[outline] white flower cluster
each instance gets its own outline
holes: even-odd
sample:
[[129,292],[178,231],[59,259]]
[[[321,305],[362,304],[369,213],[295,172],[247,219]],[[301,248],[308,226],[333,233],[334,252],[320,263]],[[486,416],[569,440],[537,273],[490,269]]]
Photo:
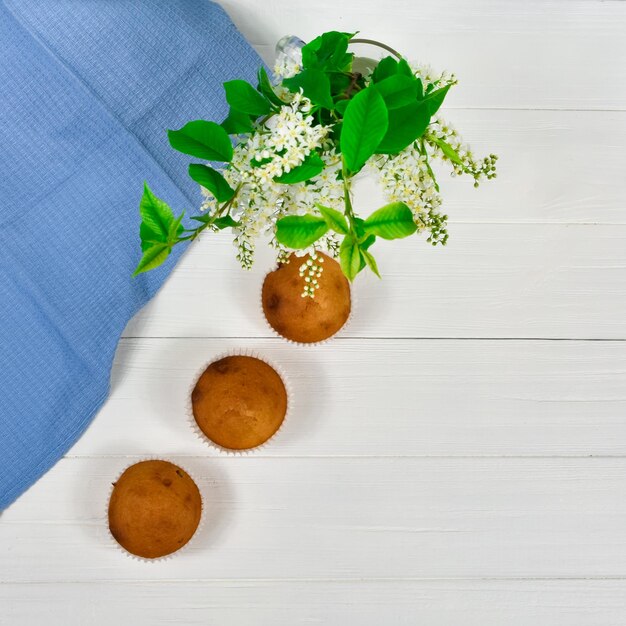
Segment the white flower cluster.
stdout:
[[[491,179],[496,177],[496,167],[497,155],[491,154],[481,159],[476,158],[468,145],[464,143],[453,126],[438,116],[430,121],[431,122],[425,134],[425,140],[432,146],[433,156],[450,162],[453,168],[452,175],[470,174],[474,179],[474,186],[478,187],[482,179]],[[460,163],[451,160],[436,142],[437,139],[445,141],[456,153],[459,157]]]
[[299,273],[300,277],[304,278],[304,289],[301,295],[303,298],[306,297],[314,298],[316,289],[319,289],[319,283],[318,278],[322,276],[324,258],[315,251],[311,252],[307,261],[302,264],[299,269]]
[[[342,159],[331,136],[331,127],[317,123],[312,114],[312,103],[300,93],[293,93],[279,84],[283,78],[293,76],[302,70],[301,41],[288,37],[279,48],[275,70],[275,93],[284,103],[280,109],[255,123],[252,134],[240,136],[240,143],[235,146],[233,159],[223,171],[224,178],[237,193],[227,207],[229,214],[239,223],[235,230],[235,243],[241,265],[248,269],[252,264],[256,237],[269,235],[273,246],[282,251],[275,237],[276,220],[285,215],[310,213],[318,203],[343,212],[345,191],[342,173]],[[368,165],[377,172],[386,197],[391,202],[403,202],[412,210],[419,230],[428,232],[428,242],[445,244],[448,237],[446,226],[447,216],[441,213],[442,200],[431,164],[434,157],[452,165],[453,174],[470,174],[477,185],[480,179],[495,177],[495,155],[477,160],[452,127],[438,116],[431,120],[424,136],[394,156],[374,155]],[[319,175],[301,183],[283,184],[275,180],[301,165],[312,152],[320,157],[326,166]],[[457,83],[456,77],[449,72],[436,73],[430,67],[410,64],[416,76],[420,78],[426,93]],[[303,296],[313,296],[321,268],[316,264],[301,268],[302,276],[308,278]],[[339,242],[330,231],[316,243],[315,248],[326,248],[333,257],[338,254]],[[218,209],[215,198],[204,189],[206,199],[201,208],[214,212]]]
[[[340,198],[336,185],[327,185],[326,181],[334,172],[335,162],[340,168],[340,159],[334,153],[322,154],[322,159],[331,166],[308,184],[283,184],[275,182],[275,178],[287,173],[300,165],[313,151],[320,152],[324,147],[330,127],[313,124],[313,117],[309,115],[312,103],[300,94],[295,94],[290,102],[285,104],[273,117],[258,122],[253,133],[235,147],[232,161],[222,173],[233,189],[240,187],[229,213],[239,222],[235,242],[238,249],[238,258],[244,267],[251,267],[254,248],[253,240],[263,234],[273,234],[276,219],[279,215],[308,211],[317,201],[333,204]],[[202,206],[204,210],[215,211],[217,207],[215,199],[207,190],[203,190],[206,199]]]
[[412,209],[416,219],[416,223],[420,229],[429,228],[433,218],[439,215],[439,209],[442,203],[432,171],[429,165],[428,154],[424,148],[424,154],[412,143],[396,156],[388,158],[379,158],[372,163],[379,173],[379,179],[386,197],[391,202],[403,202]]
[[[257,168],[269,173],[271,177],[286,173],[298,165],[313,151],[321,147],[329,132],[329,127],[319,125],[313,126],[313,117],[309,114],[312,107],[311,101],[300,94],[295,94],[290,103],[283,106],[277,114],[265,122],[251,138],[251,149],[256,150],[255,159],[257,163],[262,162],[262,166]],[[273,160],[266,163],[267,159]]]
[[[482,179],[496,178],[495,165],[498,157],[492,154],[477,160],[468,145],[464,143],[454,128],[440,117],[435,117],[431,121],[422,139],[415,142],[393,157],[372,159],[372,164],[378,171],[380,181],[386,196],[390,202],[403,202],[411,208],[416,218],[416,223],[419,229],[429,231],[428,241],[434,244],[447,242],[448,236],[446,229],[447,216],[440,212],[442,200],[430,163],[434,157],[451,165],[453,176],[467,174],[472,176],[476,187]],[[446,143],[458,157],[453,159],[441,146],[442,141]]]
[[432,85],[432,89],[438,89],[450,85],[455,85],[459,82],[454,74],[445,70],[442,72],[437,72],[429,65],[410,63],[410,66],[413,72],[421,81],[425,90],[427,89],[428,85]]
[[344,195],[343,182],[340,176],[342,168],[342,162],[341,155],[336,152],[334,147],[323,146],[327,150],[320,155],[326,168],[317,176],[304,183],[295,184],[290,186],[290,201],[295,213],[310,212],[315,203],[321,204],[343,211],[343,199]]
[[[342,171],[342,162],[341,155],[337,153],[334,146],[326,142],[323,146],[324,152],[319,154],[325,165],[324,170],[318,175],[303,183],[289,185],[288,197],[285,201],[289,208],[289,213],[298,214],[309,213],[314,210],[315,205],[319,204],[336,209],[343,213],[344,207],[344,190],[343,181],[340,176]],[[316,247],[325,249],[333,258],[339,254],[339,242],[334,234],[330,231],[316,243]],[[305,288],[305,295],[310,295]]]

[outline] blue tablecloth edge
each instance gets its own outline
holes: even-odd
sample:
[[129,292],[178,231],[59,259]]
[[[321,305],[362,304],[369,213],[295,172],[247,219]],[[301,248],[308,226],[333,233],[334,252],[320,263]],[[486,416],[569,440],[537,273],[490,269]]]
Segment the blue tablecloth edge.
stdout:
[[[48,453],[42,461],[22,474],[22,484],[5,493],[0,500],[0,513],[13,503],[47,473],[66,453],[77,441],[100,410],[108,397],[111,385],[110,377],[101,384],[95,378],[96,389],[93,407],[76,425],[70,434],[61,443]],[[147,303],[143,302],[135,308],[131,317],[123,322],[118,332],[114,347],[108,358],[109,372],[111,371],[116,351],[125,328],[132,319]],[[153,278],[150,300],[154,297],[173,273],[175,268],[160,268],[158,278]],[[165,263],[176,265],[188,247],[179,245],[175,247]],[[137,250],[140,251],[139,236],[137,242]],[[129,280],[137,280],[135,279],[129,274]]]

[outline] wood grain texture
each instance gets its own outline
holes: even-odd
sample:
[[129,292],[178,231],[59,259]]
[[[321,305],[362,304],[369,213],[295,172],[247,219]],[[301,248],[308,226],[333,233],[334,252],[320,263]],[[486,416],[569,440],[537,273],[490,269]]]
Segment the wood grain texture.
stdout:
[[473,456],[626,455],[626,345],[622,342],[432,341],[342,339],[321,347],[298,349],[280,340],[135,339],[122,341],[118,349],[110,398],[98,418],[68,454],[75,456],[123,454],[164,454],[215,455],[204,442],[195,439],[187,425],[184,409],[194,377],[205,362],[230,349],[253,349],[280,365],[288,374],[293,393],[291,417],[273,444],[259,452],[263,456]]
[[[626,283],[626,225],[489,224],[455,224],[448,246],[434,248],[415,238],[377,243],[376,254],[383,281],[363,272],[355,283],[356,304],[354,320],[343,336],[356,337],[392,337],[573,338],[626,339],[626,322],[623,287]],[[159,295],[128,325],[124,336],[270,337],[258,300],[264,274],[275,266],[275,252],[262,245],[258,250],[258,262],[249,273],[239,269],[228,234],[209,235],[190,248]]]
[[[480,188],[474,190],[471,180],[451,177],[446,169],[436,168],[444,200],[444,207],[451,224],[466,223],[621,223],[626,223],[625,183],[622,168],[626,151],[618,138],[626,135],[626,112],[483,110],[444,109],[441,114],[451,122],[470,144],[476,155],[499,154],[497,179],[481,184]],[[384,200],[374,180],[368,177],[356,188],[357,208],[365,210],[377,208]]]
[[223,579],[510,578],[626,578],[626,501],[623,497],[626,458],[545,459],[317,458],[194,457],[167,456],[190,470],[197,479],[206,503],[207,523],[190,550],[169,561],[154,564],[133,561],[107,540],[105,510],[110,483],[133,458],[64,459],[23,497],[19,506],[5,511],[0,529],[0,543],[13,548],[0,552],[0,571],[5,582],[52,581]]
[[47,626],[126,624],[206,626],[273,624],[343,626],[348,624],[410,626],[417,624],[478,626],[507,624],[513,626],[566,624],[572,626],[623,626],[623,616],[626,609],[626,582],[613,580],[519,581],[473,581],[469,580],[423,581],[391,580],[379,581],[183,581],[119,583],[0,584],[0,599],[6,624],[40,624],[41,615],[45,613]]
[[[288,32],[307,39],[327,29],[359,30],[362,36],[386,40],[415,60],[454,71],[460,79],[442,111],[478,153],[499,153],[499,178],[475,191],[470,182],[439,175],[452,234],[447,249],[433,249],[418,239],[379,244],[377,254],[384,279],[359,278],[354,321],[338,339],[319,348],[296,348],[273,337],[264,323],[258,303],[261,280],[275,260],[262,246],[252,273],[240,271],[228,236],[206,236],[189,250],[158,297],[128,325],[115,357],[111,397],[88,431],[63,460],[0,517],[0,625],[5,626],[143,626],[354,625],[499,626],[623,626],[626,622],[626,307],[626,178],[623,174],[626,133],[626,2],[587,0],[316,1],[314,7],[302,0],[225,0],[224,7],[268,63],[276,40]],[[184,419],[184,403],[200,364],[231,348],[252,348],[283,366],[295,391],[292,415],[275,442],[255,456],[231,457],[216,453],[194,437]],[[207,503],[207,523],[192,550],[165,563],[143,564],[122,555],[106,538],[105,509],[110,483],[125,465],[153,453],[176,461],[196,474]],[[370,178],[357,185],[356,206],[365,216],[384,200]]]
[[[318,0],[313,7],[294,0],[268,0],[261,5],[255,0],[227,0],[223,4],[240,29],[256,47],[267,62],[273,63],[275,42],[286,34],[295,34],[307,40],[327,30],[359,31],[361,36],[388,42],[411,59],[456,73],[462,83],[451,94],[448,106],[456,107],[624,110],[626,106],[626,9],[623,2],[594,0],[539,0],[504,2],[493,0],[470,2],[463,0],[424,1],[388,0],[382,5],[374,0],[348,0],[338,3],[333,0]],[[362,47],[361,53],[375,55],[371,47]]]

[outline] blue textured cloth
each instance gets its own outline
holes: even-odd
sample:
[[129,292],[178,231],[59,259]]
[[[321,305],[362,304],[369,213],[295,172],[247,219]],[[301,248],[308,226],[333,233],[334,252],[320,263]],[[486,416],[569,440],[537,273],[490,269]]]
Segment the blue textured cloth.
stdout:
[[200,204],[196,185],[186,177],[186,159],[168,147],[165,128],[178,128],[191,119],[220,119],[227,114],[221,82],[238,76],[252,81],[261,62],[220,7],[205,0],[49,0],[0,0],[0,511],[9,504],[44,473],[70,448],[92,419],[108,393],[110,370],[116,344],[128,320],[160,287],[181,251],[177,249],[164,267],[134,279],[130,276],[140,257],[138,205],[144,180],[178,212]]

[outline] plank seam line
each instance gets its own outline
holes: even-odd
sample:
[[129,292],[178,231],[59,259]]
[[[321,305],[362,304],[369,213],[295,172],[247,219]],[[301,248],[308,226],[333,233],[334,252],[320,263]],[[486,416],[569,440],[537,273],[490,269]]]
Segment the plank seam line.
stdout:
[[[289,459],[307,460],[330,459],[356,459],[360,460],[381,459],[450,460],[476,459],[493,460],[540,460],[547,459],[576,460],[605,459],[626,460],[626,454],[585,454],[525,455],[422,455],[418,454],[414,455],[405,454],[353,455],[348,454],[328,455],[303,454],[295,455],[263,455],[259,454],[238,456],[210,454],[175,454],[168,454],[174,458],[230,460]],[[114,459],[129,459],[145,457],[147,453],[133,453],[129,454],[109,454],[83,455],[79,454],[65,455],[61,460]]]
[[[342,336],[333,338],[333,342],[366,341],[478,341],[482,342],[491,341],[550,342],[584,342],[613,343],[625,342],[626,338],[585,338],[563,337],[470,337],[464,336],[460,337],[448,336],[416,336],[410,337],[392,336],[388,337],[382,336],[355,336],[349,337]],[[169,335],[123,335],[119,341],[134,340],[195,340],[199,339],[216,340],[267,340],[284,343],[281,339],[274,336],[265,335],[261,336],[236,336],[224,335],[220,336],[200,335],[173,336]]]
[[381,577],[329,578],[192,578],[154,579],[125,579],[121,578],[109,579],[77,580],[0,580],[0,585],[46,585],[69,584],[127,584],[131,583],[152,585],[156,584],[223,583],[342,583],[350,584],[359,583],[382,583],[413,582],[417,583],[436,582],[585,582],[592,581],[599,582],[610,581],[626,582],[626,575],[606,576],[576,576],[500,577]]

